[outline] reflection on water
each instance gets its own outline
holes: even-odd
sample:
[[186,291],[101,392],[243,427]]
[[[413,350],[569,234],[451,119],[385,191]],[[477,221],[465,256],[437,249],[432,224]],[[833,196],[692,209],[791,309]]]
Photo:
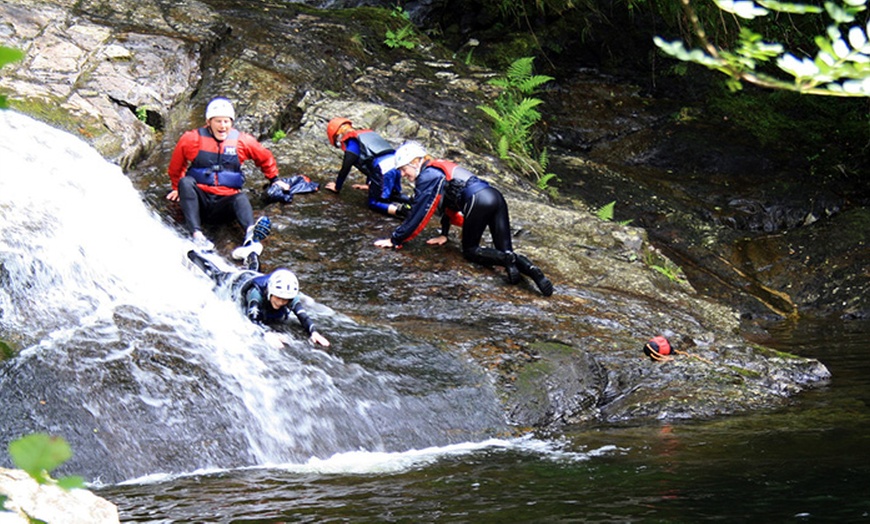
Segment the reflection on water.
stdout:
[[[864,487],[870,471],[870,414],[867,404],[870,366],[863,353],[870,321],[845,323],[807,321],[795,326],[773,326],[773,347],[822,360],[832,371],[833,379],[828,387],[802,394],[788,407],[777,411],[674,424],[580,428],[560,436],[520,441],[509,445],[471,447],[460,453],[437,452],[434,460],[415,461],[399,469],[375,468],[345,473],[287,468],[232,470],[155,482],[102,488],[98,493],[119,505],[123,520],[131,522],[336,522],[359,521],[404,522],[579,522],[814,521],[855,521],[870,518],[870,496]],[[367,461],[365,452],[356,458]]]

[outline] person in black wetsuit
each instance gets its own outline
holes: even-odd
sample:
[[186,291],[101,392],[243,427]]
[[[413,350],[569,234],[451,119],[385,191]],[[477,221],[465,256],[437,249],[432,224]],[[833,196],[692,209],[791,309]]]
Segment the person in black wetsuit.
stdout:
[[[501,193],[466,169],[446,160],[437,160],[426,154],[425,150],[419,143],[409,142],[404,144],[396,151],[395,162],[402,176],[415,184],[415,192],[412,207],[402,224],[388,238],[375,241],[376,246],[386,248],[398,248],[419,234],[437,211],[442,211],[440,236],[427,240],[428,244],[441,245],[447,242],[450,224],[462,226],[462,253],[467,260],[487,266],[505,266],[508,280],[511,284],[519,283],[522,274],[530,277],[544,296],[551,296],[554,290],[552,282],[525,256],[513,252],[508,207]],[[487,226],[490,230],[494,247],[481,247],[480,243]]]
[[372,210],[389,215],[404,216],[410,207],[410,198],[402,194],[401,177],[393,162],[394,148],[385,139],[370,129],[357,129],[353,127],[351,120],[343,117],[336,117],[329,121],[327,128],[327,137],[331,145],[341,148],[344,152],[342,166],[339,171],[335,182],[328,182],[323,186],[328,190],[339,193],[351,169],[355,167],[366,176],[366,184],[353,184],[354,189],[368,189],[368,207]]
[[326,347],[330,345],[329,341],[318,332],[304,308],[299,291],[298,279],[290,270],[281,268],[267,274],[252,270],[224,271],[206,257],[194,250],[189,250],[186,257],[213,280],[216,288],[224,287],[229,289],[232,299],[240,304],[247,316],[252,322],[263,325],[286,322],[292,312],[305,330],[309,335],[310,342]]

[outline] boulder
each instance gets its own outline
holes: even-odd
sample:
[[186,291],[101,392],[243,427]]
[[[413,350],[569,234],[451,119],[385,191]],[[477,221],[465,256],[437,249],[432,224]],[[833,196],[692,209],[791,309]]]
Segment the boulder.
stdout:
[[24,471],[0,468],[0,494],[7,497],[5,505],[6,511],[0,511],[0,524],[30,524],[32,518],[53,524],[111,524],[120,522],[117,506],[85,489],[73,489],[68,491],[54,485],[40,485]]

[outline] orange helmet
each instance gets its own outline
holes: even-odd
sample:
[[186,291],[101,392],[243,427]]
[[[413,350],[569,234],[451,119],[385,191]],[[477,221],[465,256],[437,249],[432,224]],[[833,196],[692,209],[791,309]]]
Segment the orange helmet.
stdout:
[[340,129],[345,125],[352,125],[352,121],[344,117],[336,117],[329,121],[326,132],[329,143],[337,148],[340,145],[337,141],[337,136]]

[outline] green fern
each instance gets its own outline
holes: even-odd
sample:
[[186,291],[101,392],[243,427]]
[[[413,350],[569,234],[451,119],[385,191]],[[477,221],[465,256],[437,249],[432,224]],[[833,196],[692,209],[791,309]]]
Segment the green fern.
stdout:
[[550,76],[534,74],[533,67],[534,57],[524,57],[516,60],[508,68],[504,75],[490,80],[489,84],[500,89],[499,94],[491,105],[481,105],[477,107],[493,122],[493,137],[497,154],[513,168],[536,180],[542,189],[549,189],[549,181],[554,179],[555,175],[545,173],[549,160],[545,151],[538,155],[535,146],[535,126],[542,120],[542,115],[536,108],[544,101],[533,96],[541,86],[552,80]]
[[411,50],[416,46],[416,38],[414,38],[414,26],[408,23],[397,31],[389,30],[386,31],[384,43],[392,49],[400,47]]
[[539,156],[539,157],[538,161],[542,168],[542,169],[546,170],[547,169],[549,165],[549,160],[548,151],[545,147]]
[[604,221],[611,221],[614,215],[615,201],[613,201],[603,206],[596,212],[596,216],[600,219]]
[[552,173],[546,173],[539,178],[536,184],[539,189],[546,190],[550,189],[549,183],[551,179],[555,179],[558,181],[557,175]]
[[[612,221],[614,217],[614,212],[616,200],[603,206],[596,212],[596,216],[600,219],[606,221]],[[617,222],[621,225],[626,226],[630,224],[633,221],[631,220]]]
[[655,252],[650,251],[646,253],[644,260],[647,266],[663,275],[673,282],[677,282],[686,281],[687,279],[681,268],[668,259]]
[[394,49],[400,47],[411,50],[416,46],[418,42],[416,36],[415,26],[410,22],[410,18],[407,12],[400,6],[396,4],[391,13],[391,17],[400,19],[406,23],[397,30],[388,29],[385,34],[385,38],[384,42],[389,48]]

